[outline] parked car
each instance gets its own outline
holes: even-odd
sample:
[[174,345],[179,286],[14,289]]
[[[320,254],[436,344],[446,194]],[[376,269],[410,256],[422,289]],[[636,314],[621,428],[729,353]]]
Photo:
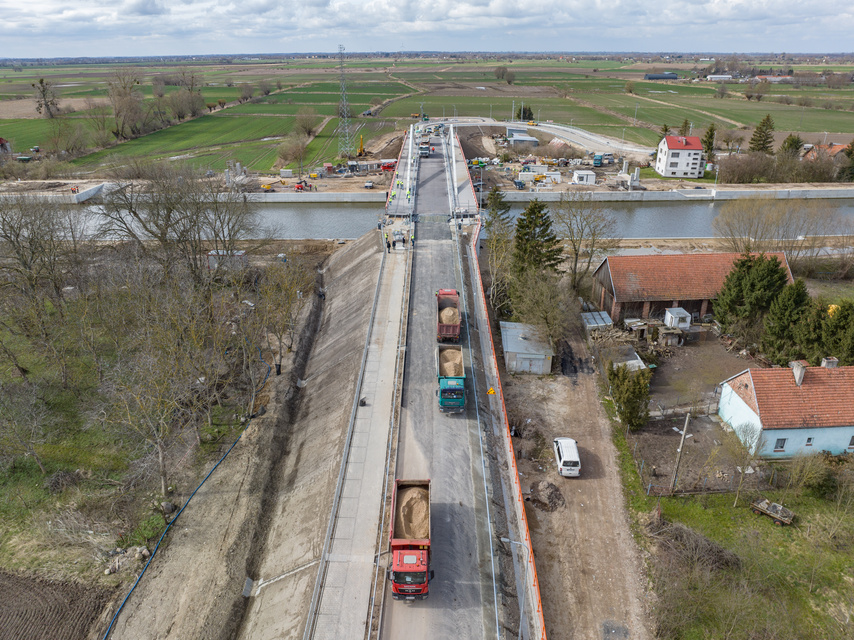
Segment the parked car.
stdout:
[[567,477],[575,477],[580,476],[581,466],[577,443],[574,439],[566,437],[560,437],[553,440],[553,446],[559,475]]

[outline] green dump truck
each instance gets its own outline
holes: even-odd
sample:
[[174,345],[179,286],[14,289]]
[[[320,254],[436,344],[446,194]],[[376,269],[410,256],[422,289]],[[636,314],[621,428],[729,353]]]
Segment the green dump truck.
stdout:
[[436,362],[438,386],[437,393],[440,411],[452,413],[461,412],[465,409],[465,368],[463,358],[462,345],[438,345],[436,349]]

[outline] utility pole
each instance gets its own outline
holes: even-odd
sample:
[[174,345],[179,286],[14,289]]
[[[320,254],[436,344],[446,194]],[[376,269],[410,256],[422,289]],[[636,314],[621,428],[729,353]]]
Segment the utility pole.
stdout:
[[351,158],[354,154],[353,141],[352,134],[350,130],[350,116],[349,105],[346,90],[346,82],[344,60],[344,46],[340,44],[338,48],[340,80],[340,108],[338,132],[339,151],[339,156],[343,158]]
[[670,487],[670,494],[674,492],[683,448],[686,439],[687,429],[690,417],[690,412],[686,416],[685,423],[683,427],[681,441],[677,453],[675,467]]

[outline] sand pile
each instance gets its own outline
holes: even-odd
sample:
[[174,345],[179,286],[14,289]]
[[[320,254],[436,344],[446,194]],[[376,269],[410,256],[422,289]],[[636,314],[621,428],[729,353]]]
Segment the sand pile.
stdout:
[[442,376],[451,377],[458,377],[463,375],[463,359],[461,350],[447,349],[440,352],[440,372]]
[[399,489],[395,510],[395,524],[394,537],[401,539],[427,539],[429,535],[429,494],[426,488],[413,486]]
[[460,321],[460,317],[458,309],[451,307],[447,307],[439,312],[440,323],[445,324],[458,324]]

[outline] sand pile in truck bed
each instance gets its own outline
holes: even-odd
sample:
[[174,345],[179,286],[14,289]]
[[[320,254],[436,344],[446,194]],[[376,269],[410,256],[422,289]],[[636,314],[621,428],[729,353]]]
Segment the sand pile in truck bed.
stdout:
[[463,359],[461,350],[446,349],[440,352],[440,367],[441,375],[451,377],[463,376]]
[[443,324],[458,324],[460,318],[458,309],[452,307],[448,307],[441,310],[439,314],[440,322]]
[[402,539],[427,539],[429,535],[429,496],[426,488],[412,486],[414,487],[405,487],[399,490],[395,510],[395,524],[394,537]]

